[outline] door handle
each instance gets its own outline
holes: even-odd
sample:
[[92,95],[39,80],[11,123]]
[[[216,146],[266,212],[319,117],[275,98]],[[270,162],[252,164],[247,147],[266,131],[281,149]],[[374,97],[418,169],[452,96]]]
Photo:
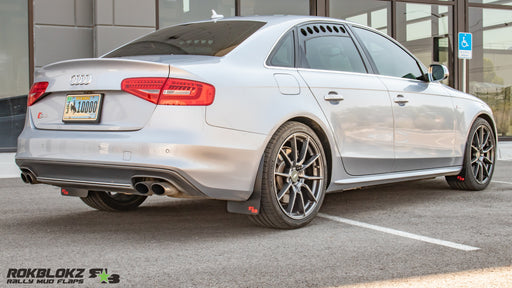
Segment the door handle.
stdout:
[[344,100],[344,97],[336,92],[337,91],[331,91],[323,98],[327,101],[340,101]]
[[399,94],[399,96],[398,94],[394,100],[394,102],[400,105],[400,106],[404,106],[405,104],[409,102],[409,100],[403,95]]

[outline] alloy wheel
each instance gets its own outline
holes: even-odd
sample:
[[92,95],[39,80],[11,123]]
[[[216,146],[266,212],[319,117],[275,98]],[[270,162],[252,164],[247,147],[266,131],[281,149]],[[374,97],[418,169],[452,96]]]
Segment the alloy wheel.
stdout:
[[476,130],[473,136],[471,147],[471,168],[475,179],[479,184],[483,184],[489,181],[492,174],[494,168],[495,156],[495,147],[493,139],[493,134],[488,127],[484,125],[480,125]]
[[279,205],[282,211],[289,217],[293,219],[302,219],[310,215],[318,204],[319,198],[322,192],[325,172],[324,164],[318,144],[313,141],[311,137],[305,133],[298,132],[289,136],[283,143],[276,158],[274,170],[274,192]]

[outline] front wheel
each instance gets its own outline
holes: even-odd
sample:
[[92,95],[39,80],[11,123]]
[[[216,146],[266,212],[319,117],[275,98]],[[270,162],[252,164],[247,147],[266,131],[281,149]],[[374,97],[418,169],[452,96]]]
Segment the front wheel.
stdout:
[[466,144],[465,153],[463,161],[463,168],[458,176],[447,176],[446,179],[451,188],[455,189],[476,191],[485,189],[491,181],[494,170],[496,158],[496,141],[494,131],[487,121],[479,117],[474,123],[472,127]]
[[89,191],[88,196],[86,197],[80,198],[83,202],[89,206],[98,210],[107,211],[124,211],[136,209],[139,206],[146,200],[147,196],[130,195],[119,193],[115,193],[99,191]]
[[307,225],[317,214],[323,201],[326,189],[327,175],[326,157],[320,140],[313,130],[304,124],[296,122],[288,122],[278,129],[270,141],[264,153],[263,175],[261,186],[261,206],[259,215],[249,216],[257,224],[268,227],[286,229],[298,228]]

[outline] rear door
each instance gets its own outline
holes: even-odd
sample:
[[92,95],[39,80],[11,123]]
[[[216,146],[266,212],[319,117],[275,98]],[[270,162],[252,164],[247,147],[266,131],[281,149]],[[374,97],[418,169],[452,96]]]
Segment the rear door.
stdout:
[[299,72],[317,100],[330,124],[333,131],[345,170],[352,175],[361,175],[391,172],[394,160],[393,141],[393,115],[391,102],[385,87],[376,75],[368,74],[365,63],[349,33],[344,25],[329,23],[314,23],[298,27],[299,41]]
[[385,37],[367,29],[354,27],[354,31],[361,40],[384,84],[387,88],[391,99],[395,121],[395,171],[402,171],[443,167],[455,165],[454,139],[455,135],[455,113],[451,96],[447,94],[447,89],[438,83],[432,83],[424,80],[425,77],[419,62],[401,47]]

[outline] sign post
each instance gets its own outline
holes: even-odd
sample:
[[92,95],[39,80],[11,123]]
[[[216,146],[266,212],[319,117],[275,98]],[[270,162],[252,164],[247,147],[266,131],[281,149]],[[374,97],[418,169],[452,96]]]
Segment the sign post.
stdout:
[[467,59],[472,59],[472,34],[470,33],[464,33],[460,32],[459,34],[458,32],[458,57],[459,59],[463,59],[463,65],[462,72],[463,70],[462,83],[462,92],[466,92],[467,75],[466,74],[466,63]]

